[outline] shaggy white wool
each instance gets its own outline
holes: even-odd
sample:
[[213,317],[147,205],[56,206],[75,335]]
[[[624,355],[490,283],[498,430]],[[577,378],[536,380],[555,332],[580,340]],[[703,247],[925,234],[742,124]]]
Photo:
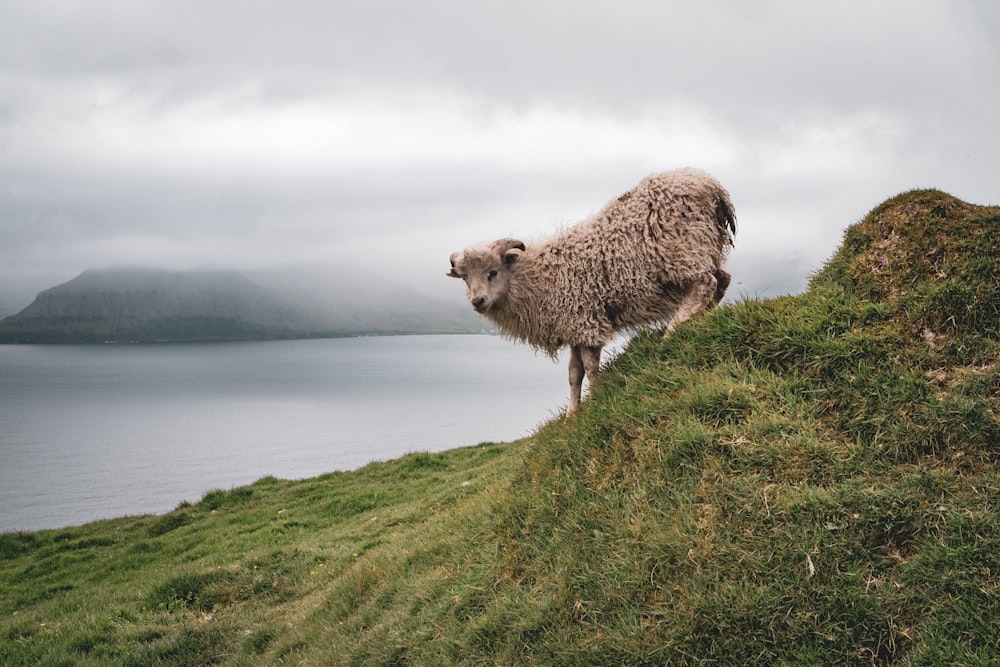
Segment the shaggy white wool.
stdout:
[[[501,333],[553,355],[565,345],[601,348],[611,340],[616,331],[637,329],[660,323],[670,323],[695,284],[710,284],[716,300],[720,299],[729,279],[722,268],[735,231],[735,214],[727,192],[716,180],[701,171],[686,169],[650,176],[591,217],[541,242],[527,246],[513,239],[501,239],[485,247],[467,249],[452,256],[452,276],[466,279],[472,304],[482,296],[486,305],[480,312],[494,323]],[[709,304],[703,303],[680,310],[696,310]]]

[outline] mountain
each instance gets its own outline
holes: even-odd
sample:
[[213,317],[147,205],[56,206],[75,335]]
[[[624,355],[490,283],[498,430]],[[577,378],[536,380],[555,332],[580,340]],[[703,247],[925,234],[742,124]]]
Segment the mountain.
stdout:
[[[398,314],[387,303],[389,287],[362,292],[304,281],[276,281],[278,289],[267,288],[234,271],[170,271],[154,269],[87,270],[74,279],[39,293],[32,303],[17,314],[0,321],[0,343],[77,343],[210,341],[316,337],[370,334],[450,332],[469,331],[471,316],[464,321],[442,305],[408,294]],[[316,295],[329,291],[353,296],[341,306]]]

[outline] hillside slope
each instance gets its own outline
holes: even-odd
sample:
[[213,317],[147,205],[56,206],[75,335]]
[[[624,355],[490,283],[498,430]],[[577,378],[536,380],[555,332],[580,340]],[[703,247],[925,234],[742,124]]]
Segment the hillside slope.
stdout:
[[143,517],[0,539],[0,660],[6,664],[728,664],[994,664],[999,661],[1000,485],[1000,208],[971,206],[938,191],[913,191],[888,200],[847,231],[842,247],[801,296],[728,305],[686,324],[665,341],[656,332],[637,337],[610,365],[576,416],[553,421],[525,442],[409,457],[359,471],[298,482],[262,481],[247,488],[215,493],[162,517]]
[[509,502],[498,509],[497,558],[487,566],[485,592],[469,596],[464,611],[486,650],[522,660],[561,664],[754,663],[821,664],[992,664],[1000,658],[998,574],[1000,566],[1000,476],[997,465],[1000,451],[1000,208],[973,207],[938,191],[916,191],[890,199],[848,230],[842,247],[801,297],[749,302],[718,310],[662,342],[655,334],[641,337],[612,365],[579,418],[550,425],[537,434]]

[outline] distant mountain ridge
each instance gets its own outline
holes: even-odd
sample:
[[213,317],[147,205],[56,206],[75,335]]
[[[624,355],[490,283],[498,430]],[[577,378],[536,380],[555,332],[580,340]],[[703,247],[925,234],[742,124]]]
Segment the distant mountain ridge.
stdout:
[[[372,292],[367,303],[352,303],[350,308],[338,308],[315,297],[311,306],[305,297],[293,298],[291,288],[272,290],[255,283],[241,273],[230,271],[175,271],[131,268],[127,269],[87,270],[68,282],[40,292],[30,306],[0,322],[0,343],[80,343],[213,341],[321,337],[368,334],[452,332],[468,330],[462,319],[436,315],[437,306],[427,307],[424,319],[414,323],[413,311],[422,312],[412,298],[407,300],[408,311],[395,315],[380,303],[386,299]],[[302,294],[321,292],[328,287],[320,285],[300,286]]]

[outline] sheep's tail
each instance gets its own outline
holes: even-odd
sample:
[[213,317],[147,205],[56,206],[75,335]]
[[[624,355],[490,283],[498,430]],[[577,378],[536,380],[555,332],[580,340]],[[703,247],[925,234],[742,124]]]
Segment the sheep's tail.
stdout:
[[[733,247],[733,236],[736,231],[736,217],[734,209],[727,192],[723,190],[716,203],[715,216],[724,238],[723,243]],[[724,296],[731,281],[731,275],[720,267],[715,267],[713,271],[717,284],[712,305],[718,304]]]
[[722,230],[730,246],[733,245],[732,235],[736,234],[736,217],[734,208],[727,194],[724,189],[716,203],[715,217],[717,223]]

